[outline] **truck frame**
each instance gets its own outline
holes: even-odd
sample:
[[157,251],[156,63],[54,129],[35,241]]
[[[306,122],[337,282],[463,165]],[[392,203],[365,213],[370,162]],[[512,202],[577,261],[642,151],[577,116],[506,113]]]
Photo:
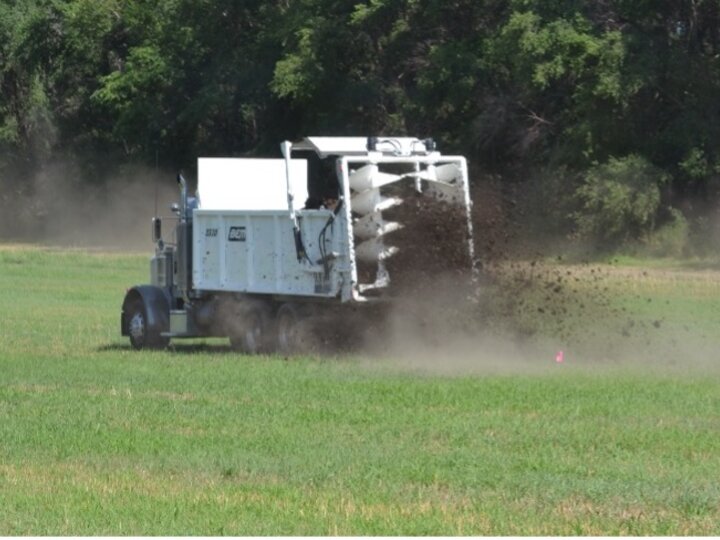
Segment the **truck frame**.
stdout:
[[404,224],[386,220],[382,214],[403,203],[401,187],[457,206],[464,212],[467,231],[457,231],[466,239],[467,260],[474,261],[471,206],[466,158],[439,153],[433,140],[404,137],[308,137],[296,143],[282,142],[282,159],[198,158],[198,196],[190,197],[186,180],[179,174],[180,202],[172,206],[177,218],[172,241],[164,242],[160,217],[153,218],[153,239],[157,245],[150,263],[150,283],[129,288],[121,307],[121,331],[135,349],[166,347],[172,338],[229,337],[234,347],[247,353],[275,351],[289,355],[304,349],[303,321],[317,313],[352,306],[365,306],[392,301],[392,278],[385,262],[399,251],[392,243],[392,234]]

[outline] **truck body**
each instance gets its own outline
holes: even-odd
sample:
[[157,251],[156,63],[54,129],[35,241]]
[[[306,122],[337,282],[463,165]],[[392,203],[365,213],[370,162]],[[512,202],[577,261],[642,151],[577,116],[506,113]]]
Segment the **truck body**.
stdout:
[[473,260],[471,205],[466,159],[460,156],[442,156],[431,139],[342,137],[309,137],[298,142],[281,144],[283,159],[199,158],[197,197],[189,197],[185,178],[178,177],[181,189],[173,242],[166,243],[162,237],[159,219],[155,218],[156,253],[151,261],[151,283],[130,288],[122,305],[121,330],[135,348],[164,347],[171,338],[217,336],[228,336],[236,347],[246,352],[277,350],[289,354],[302,347],[302,321],[315,313],[332,308],[383,303],[392,300],[392,278],[386,262],[398,252],[391,236],[405,224],[385,219],[385,214],[403,203],[403,190],[444,201],[464,211],[466,231],[457,231],[464,238],[469,262]]

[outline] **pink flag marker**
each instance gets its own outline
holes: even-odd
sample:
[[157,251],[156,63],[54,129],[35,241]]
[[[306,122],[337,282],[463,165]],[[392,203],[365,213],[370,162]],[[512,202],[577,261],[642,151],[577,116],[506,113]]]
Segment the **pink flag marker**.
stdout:
[[556,363],[563,363],[564,359],[564,352],[561,350],[557,352],[555,359]]

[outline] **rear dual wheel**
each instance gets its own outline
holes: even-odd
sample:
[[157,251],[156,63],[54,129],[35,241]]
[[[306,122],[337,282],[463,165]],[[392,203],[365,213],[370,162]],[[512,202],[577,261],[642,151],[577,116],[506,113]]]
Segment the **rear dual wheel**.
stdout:
[[301,331],[300,326],[300,314],[298,308],[292,304],[287,303],[282,305],[277,312],[275,324],[275,342],[277,352],[284,355],[288,355],[299,352],[302,341],[300,335]]
[[286,356],[312,352],[314,340],[308,321],[307,309],[294,303],[283,303],[273,317],[269,306],[263,305],[245,306],[232,316],[233,323],[227,331],[230,337],[231,346],[236,350],[246,354],[256,354],[266,352],[274,352]]
[[291,303],[286,303],[281,305],[277,312],[275,320],[275,349],[278,354],[287,356],[301,354],[307,354],[320,351],[320,346],[313,323],[314,319],[311,306],[302,306]]
[[238,316],[239,323],[238,328],[234,328],[230,333],[230,340],[232,348],[247,354],[256,354],[264,352],[268,349],[269,333],[270,328],[268,310],[260,306],[255,306],[247,309],[246,312]]

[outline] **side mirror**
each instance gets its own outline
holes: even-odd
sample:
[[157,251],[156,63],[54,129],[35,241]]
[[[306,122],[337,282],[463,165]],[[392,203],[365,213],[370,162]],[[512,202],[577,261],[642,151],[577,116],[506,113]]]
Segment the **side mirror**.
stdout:
[[152,237],[154,242],[156,243],[161,240],[162,236],[162,222],[160,217],[154,217],[152,221],[153,223]]

